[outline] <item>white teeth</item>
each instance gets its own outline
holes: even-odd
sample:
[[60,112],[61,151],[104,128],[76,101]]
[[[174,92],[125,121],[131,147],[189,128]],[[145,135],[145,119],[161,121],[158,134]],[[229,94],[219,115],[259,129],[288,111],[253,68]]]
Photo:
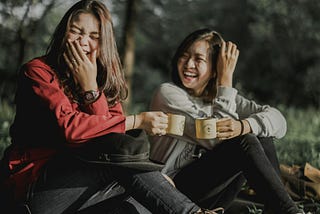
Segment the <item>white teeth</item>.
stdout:
[[196,77],[197,75],[197,74],[190,72],[184,72],[184,75],[190,77]]

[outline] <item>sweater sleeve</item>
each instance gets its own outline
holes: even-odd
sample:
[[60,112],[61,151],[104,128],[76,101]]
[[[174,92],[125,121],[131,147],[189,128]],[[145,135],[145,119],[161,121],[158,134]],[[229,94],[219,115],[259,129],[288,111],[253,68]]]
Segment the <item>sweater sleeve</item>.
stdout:
[[62,130],[67,141],[73,143],[84,142],[96,137],[104,135],[113,132],[125,132],[125,117],[122,113],[121,105],[119,104],[110,109],[107,104],[106,97],[102,94],[97,101],[87,106],[86,111],[81,111],[79,105],[71,102],[60,87],[57,77],[53,71],[42,65],[35,65],[33,64],[28,66],[24,72],[25,76],[31,83],[32,90],[40,99],[43,104],[49,108],[53,113],[61,130]]
[[238,95],[236,99],[237,107],[237,111],[239,115],[240,119],[246,119],[249,123],[251,127],[253,134],[254,134],[260,137],[269,137],[282,138],[286,134],[287,128],[287,124],[285,118],[279,110],[275,108],[268,105],[260,105],[253,101],[245,98],[239,95]]
[[234,119],[238,119],[238,115],[236,111],[237,106],[236,105],[236,100],[237,90],[233,88],[229,87],[220,87],[222,86],[218,87],[217,94],[214,100],[213,99],[212,110],[212,116],[217,118],[230,117]]

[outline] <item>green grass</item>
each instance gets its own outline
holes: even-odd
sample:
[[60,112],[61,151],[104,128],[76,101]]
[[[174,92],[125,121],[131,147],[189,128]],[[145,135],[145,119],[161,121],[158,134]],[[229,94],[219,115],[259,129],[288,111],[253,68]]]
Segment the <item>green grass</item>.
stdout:
[[307,162],[316,167],[320,168],[320,110],[311,108],[307,109],[298,109],[294,108],[280,107],[280,109],[285,116],[287,120],[287,133],[285,137],[281,139],[276,141],[276,146],[280,162],[290,165],[295,164],[299,165],[303,165]]

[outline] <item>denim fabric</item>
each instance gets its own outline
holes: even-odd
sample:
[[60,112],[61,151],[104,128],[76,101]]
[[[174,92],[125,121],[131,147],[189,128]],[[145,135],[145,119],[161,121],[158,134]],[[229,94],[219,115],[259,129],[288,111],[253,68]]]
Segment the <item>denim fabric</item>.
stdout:
[[196,205],[188,198],[180,192],[175,188],[172,188],[171,184],[158,172],[148,172],[146,173],[141,173],[133,175],[132,179],[132,183],[130,183],[132,192],[131,191],[132,196],[140,202],[144,200],[143,205],[154,213],[166,213],[175,214],[194,213],[200,209],[197,205]]
[[[93,213],[97,214],[102,213],[122,213],[126,214],[135,213],[149,213],[148,209],[153,213],[192,213],[196,211],[200,208],[184,195],[176,189],[163,177],[159,171],[147,172],[143,172],[135,170],[130,170],[126,168],[97,165],[81,161],[71,156],[62,155],[51,160],[45,168],[41,176],[34,185],[28,201],[28,204],[33,214],[86,213]],[[134,204],[130,198],[130,193],[135,200]],[[115,181],[119,181],[122,185],[121,186]]]
[[201,206],[211,207],[217,207],[221,206],[227,208],[239,192],[246,178],[251,186],[255,189],[257,193],[266,203],[269,209],[273,209],[273,213],[285,214],[298,213],[298,209],[286,191],[279,175],[279,165],[274,146],[271,138],[258,139],[255,135],[248,134],[243,136],[224,141],[212,150],[206,152],[197,160],[183,169],[175,176],[174,181],[178,189]]
[[61,156],[54,159],[46,166],[41,176],[34,185],[28,201],[29,206],[32,212],[36,214],[63,213],[75,213],[80,210],[91,209],[93,213],[106,213],[120,206],[121,201],[126,198],[125,190],[115,182],[115,179],[111,172],[111,168],[102,169],[98,167],[91,166],[85,163],[71,157],[65,157]]

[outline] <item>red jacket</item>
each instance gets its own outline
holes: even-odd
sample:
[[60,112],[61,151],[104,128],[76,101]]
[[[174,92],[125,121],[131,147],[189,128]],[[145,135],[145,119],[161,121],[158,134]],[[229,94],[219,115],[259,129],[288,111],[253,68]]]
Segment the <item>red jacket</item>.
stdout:
[[76,146],[93,138],[113,132],[125,133],[125,119],[120,102],[113,107],[108,107],[107,100],[103,92],[95,103],[84,106],[75,102],[71,102],[65,94],[59,83],[56,73],[45,63],[44,58],[36,58],[25,64],[21,69],[18,79],[18,86],[16,94],[16,113],[14,121],[10,129],[10,133],[12,140],[12,144],[7,150],[4,157],[7,161],[10,171],[10,175],[6,182],[6,186],[13,187],[15,192],[15,198],[19,199],[23,198],[28,187],[38,176],[43,165],[64,145],[72,146]]

